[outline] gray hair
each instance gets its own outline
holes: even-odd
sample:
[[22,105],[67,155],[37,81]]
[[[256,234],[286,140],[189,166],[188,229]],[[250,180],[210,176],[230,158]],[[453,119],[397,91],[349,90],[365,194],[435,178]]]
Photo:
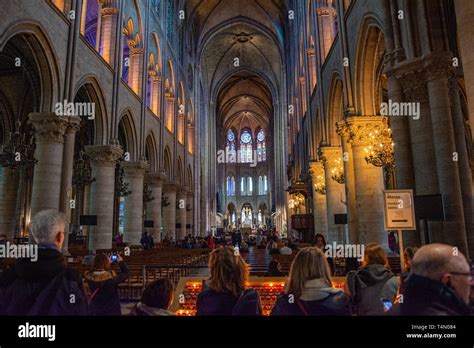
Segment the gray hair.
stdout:
[[37,213],[31,221],[29,226],[29,230],[36,243],[41,244],[50,244],[54,243],[56,236],[54,232],[54,227],[58,225],[66,223],[66,215],[63,213],[50,209],[52,210],[44,210]]

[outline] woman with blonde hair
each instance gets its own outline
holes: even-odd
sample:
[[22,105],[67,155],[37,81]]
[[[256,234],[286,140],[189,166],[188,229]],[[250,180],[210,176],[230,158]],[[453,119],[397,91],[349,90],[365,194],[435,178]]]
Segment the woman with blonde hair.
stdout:
[[199,295],[197,301],[197,315],[262,315],[262,310],[259,295],[254,289],[245,289],[246,282],[248,281],[249,274],[248,267],[238,252],[231,247],[221,247],[211,252],[209,260],[209,265],[210,277],[207,281],[202,292]]
[[370,243],[365,248],[363,266],[356,271],[352,271],[347,274],[346,283],[346,290],[351,297],[357,315],[380,315],[384,314],[384,308],[389,308],[395,301],[399,285],[397,277],[391,272],[387,256],[382,246],[375,243]]
[[317,247],[307,247],[299,251],[292,263],[285,293],[281,294],[277,300],[271,314],[277,316],[303,315],[307,316],[312,315],[351,315],[351,309],[349,297],[341,290],[333,288],[330,276],[330,268],[323,251]]

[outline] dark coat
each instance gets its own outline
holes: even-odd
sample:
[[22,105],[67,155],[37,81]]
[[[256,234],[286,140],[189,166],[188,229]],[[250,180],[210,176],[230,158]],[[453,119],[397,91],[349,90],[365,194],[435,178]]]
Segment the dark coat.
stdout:
[[106,315],[121,316],[121,310],[118,292],[118,285],[126,280],[129,276],[128,269],[125,263],[123,261],[119,263],[121,273],[118,275],[111,271],[91,272],[86,272],[85,277],[91,293],[92,298],[90,301],[91,314],[96,315]]
[[469,306],[459,299],[456,295],[450,288],[443,286],[443,284],[425,277],[413,274],[410,274],[405,283],[405,287],[402,301],[393,306],[388,315],[425,315],[429,316],[458,315],[470,315],[470,310]]
[[350,297],[342,291],[328,286],[316,280],[306,282],[302,296],[298,299],[294,298],[290,299],[289,295],[284,293],[279,296],[271,312],[271,316],[331,316],[347,316],[352,315]]
[[204,316],[252,316],[261,315],[262,313],[260,298],[257,292],[253,289],[246,289],[239,297],[229,293],[219,293],[211,289],[205,289],[198,296],[196,305],[197,309],[197,316]]
[[83,291],[82,280],[79,273],[67,267],[66,261],[62,254],[57,249],[38,247],[38,259],[35,263],[29,259],[19,259],[13,268],[5,272],[0,279],[0,315],[88,315],[87,301]]
[[382,265],[376,264],[371,264],[361,268],[357,271],[352,271],[347,274],[347,287],[356,311],[357,315],[384,315],[383,300],[388,300],[394,304],[398,288],[398,280],[394,274]]

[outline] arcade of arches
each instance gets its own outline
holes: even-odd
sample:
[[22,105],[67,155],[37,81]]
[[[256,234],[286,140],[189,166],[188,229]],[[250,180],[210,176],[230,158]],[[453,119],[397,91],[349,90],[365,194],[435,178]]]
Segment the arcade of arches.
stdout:
[[[136,245],[145,230],[157,240],[168,236],[178,240],[189,234],[200,236],[238,229],[274,228],[283,235],[311,240],[314,233],[323,233],[331,243],[380,243],[387,247],[382,190],[387,189],[412,189],[418,200],[439,198],[443,217],[417,217],[417,230],[403,232],[406,245],[442,241],[474,255],[473,210],[473,167],[472,127],[474,114],[474,64],[472,44],[474,5],[471,0],[416,1],[376,0],[126,0],[20,0],[3,2],[0,11],[0,159],[0,232],[12,237],[26,237],[31,216],[43,209],[56,209],[67,213],[69,238],[85,237],[90,250],[111,248],[113,236],[123,232],[125,242]],[[408,115],[397,116],[384,111],[384,106],[413,107]],[[344,216],[348,223],[336,223],[335,216]]]

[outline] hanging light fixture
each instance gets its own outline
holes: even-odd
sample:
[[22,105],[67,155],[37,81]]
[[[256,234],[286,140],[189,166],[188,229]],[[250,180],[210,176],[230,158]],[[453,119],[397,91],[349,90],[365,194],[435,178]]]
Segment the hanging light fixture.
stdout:
[[0,147],[0,165],[14,170],[19,169],[26,169],[35,165],[37,162],[34,158],[34,152],[35,148],[33,144],[26,141],[25,134],[22,135],[20,131],[21,125],[21,121],[19,120],[15,122],[15,131],[10,133],[7,143]]
[[344,184],[345,182],[344,172],[344,168],[342,164],[342,162],[340,158],[339,158],[334,161],[334,166],[331,170],[332,177],[331,175],[332,180],[333,180],[340,184]]

